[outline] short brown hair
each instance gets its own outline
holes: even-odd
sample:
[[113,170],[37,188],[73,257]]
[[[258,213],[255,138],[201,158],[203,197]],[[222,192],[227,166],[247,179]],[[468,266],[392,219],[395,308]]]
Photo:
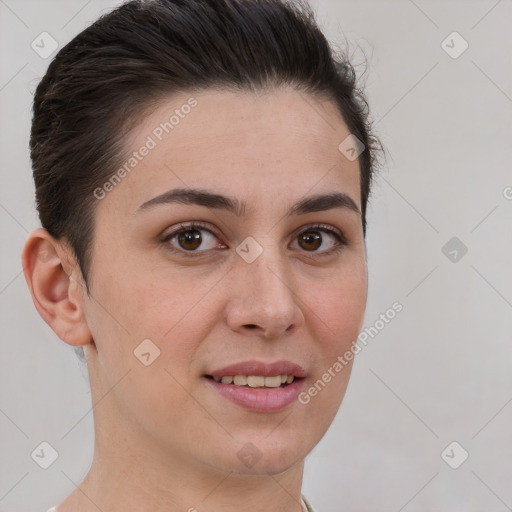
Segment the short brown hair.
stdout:
[[356,74],[348,59],[337,59],[314,19],[314,14],[306,1],[266,0],[137,0],[127,2],[97,20],[58,52],[37,88],[34,100],[30,146],[38,212],[43,227],[56,239],[65,238],[74,251],[89,294],[90,250],[94,232],[94,190],[106,182],[123,160],[125,137],[139,117],[159,100],[173,93],[211,88],[252,91],[284,85],[334,100],[348,128],[364,145],[364,151],[359,155],[363,233],[366,233],[366,207],[370,189],[378,140],[371,134],[365,97],[356,85]]

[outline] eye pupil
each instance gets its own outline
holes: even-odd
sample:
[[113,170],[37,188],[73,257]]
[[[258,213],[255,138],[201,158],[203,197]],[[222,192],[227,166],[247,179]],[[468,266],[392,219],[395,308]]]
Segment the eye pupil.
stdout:
[[[322,236],[317,232],[307,232],[305,233],[304,233],[300,236],[301,242],[306,242],[306,244],[312,244],[314,245],[309,245],[309,247],[305,247],[306,250],[316,250],[321,244],[322,240]],[[311,233],[315,233],[316,234],[311,234]]]
[[[191,250],[195,249],[201,245],[202,239],[201,234],[199,230],[194,229],[192,230],[188,230],[183,232],[178,235],[179,244],[180,244],[182,248]],[[190,245],[186,244],[192,244]]]

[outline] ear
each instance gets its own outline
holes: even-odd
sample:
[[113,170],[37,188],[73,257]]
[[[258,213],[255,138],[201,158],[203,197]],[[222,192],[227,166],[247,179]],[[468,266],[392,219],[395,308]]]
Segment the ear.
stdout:
[[92,342],[92,337],[87,325],[85,316],[84,305],[87,295],[81,272],[70,247],[66,244],[55,239],[42,227],[29,234],[22,253],[22,264],[25,278],[35,306],[41,316],[57,335],[61,339],[67,343],[74,346],[86,345]]

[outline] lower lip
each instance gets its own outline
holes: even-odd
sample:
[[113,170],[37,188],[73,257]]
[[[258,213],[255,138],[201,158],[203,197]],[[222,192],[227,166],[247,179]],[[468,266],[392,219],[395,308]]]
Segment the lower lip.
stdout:
[[249,388],[238,386],[234,384],[225,384],[206,377],[205,378],[222,396],[243,407],[252,411],[266,413],[279,411],[296,401],[304,385],[305,378],[296,379],[290,384],[285,387],[271,388]]

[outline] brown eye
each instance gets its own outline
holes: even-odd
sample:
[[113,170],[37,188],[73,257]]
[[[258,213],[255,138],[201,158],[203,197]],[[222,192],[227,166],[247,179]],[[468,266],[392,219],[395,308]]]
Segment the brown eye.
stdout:
[[209,229],[199,224],[195,224],[185,225],[181,224],[179,228],[171,232],[162,239],[162,243],[166,245],[167,249],[184,256],[199,256],[205,254],[213,249],[223,249],[227,248],[224,244],[220,243],[218,237]]
[[299,243],[301,247],[308,251],[313,250],[317,250],[321,246],[322,242],[322,237],[318,232],[312,231],[308,231],[299,235],[298,240],[299,238]]
[[316,257],[329,256],[342,250],[347,246],[347,241],[342,232],[335,228],[328,225],[321,224],[309,227],[296,236],[294,242],[298,244],[300,250],[311,253],[311,257]]
[[195,229],[192,229],[185,231],[178,234],[178,242],[181,248],[188,250],[195,250],[201,245],[202,241],[202,237],[200,231]]

